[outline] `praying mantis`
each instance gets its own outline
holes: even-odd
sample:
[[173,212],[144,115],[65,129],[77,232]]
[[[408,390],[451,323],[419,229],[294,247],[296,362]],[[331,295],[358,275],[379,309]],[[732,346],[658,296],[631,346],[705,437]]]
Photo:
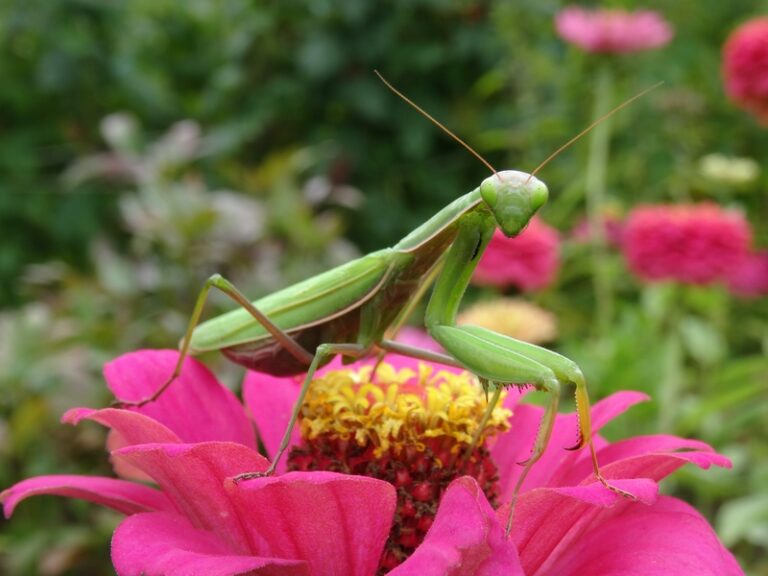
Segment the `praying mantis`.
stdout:
[[[279,376],[306,373],[287,428],[269,469],[257,476],[272,474],[289,444],[291,434],[316,371],[337,355],[352,360],[375,354],[395,353],[466,369],[477,376],[491,394],[483,421],[492,413],[504,386],[529,384],[549,395],[534,445],[512,494],[512,506],[528,472],[545,451],[552,432],[563,386],[574,386],[578,421],[578,440],[572,449],[590,448],[595,478],[607,488],[632,499],[631,495],[611,485],[601,473],[592,439],[589,396],[585,379],[577,364],[556,352],[476,326],[456,324],[456,315],[473,272],[497,227],[509,238],[519,234],[548,199],[548,187],[534,176],[549,160],[596,125],[602,117],[566,143],[529,174],[512,170],[498,172],[458,137],[375,73],[389,88],[473,153],[494,173],[475,189],[456,199],[391,247],[379,250],[251,302],[230,282],[218,274],[208,279],[197,298],[181,347],[179,360],[169,379],[149,397],[136,402],[121,402],[122,406],[139,406],[157,399],[179,375],[186,355],[216,350],[247,368]],[[434,287],[423,320],[428,333],[444,348],[444,354],[405,345],[391,339],[432,283]],[[201,315],[210,290],[215,288],[233,299],[241,307],[199,324]],[[649,89],[622,103],[610,115],[646,93]]]

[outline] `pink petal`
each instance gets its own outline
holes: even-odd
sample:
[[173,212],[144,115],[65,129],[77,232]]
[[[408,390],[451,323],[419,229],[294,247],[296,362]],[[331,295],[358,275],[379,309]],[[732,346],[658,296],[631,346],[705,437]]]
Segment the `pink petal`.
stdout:
[[205,442],[196,444],[148,444],[131,446],[115,451],[114,455],[124,459],[130,464],[140,469],[154,480],[182,513],[191,521],[194,527],[217,533],[234,554],[249,554],[245,525],[251,520],[242,516],[225,489],[224,482],[226,478],[242,473],[265,471],[270,463],[256,452],[240,444],[225,442]]
[[75,425],[84,419],[93,420],[119,433],[126,445],[150,443],[166,443],[181,442],[178,436],[162,424],[146,415],[136,412],[120,409],[110,408],[99,410],[84,408],[75,408],[66,412],[62,417],[61,422]]
[[[445,351],[424,329],[407,326],[400,330],[395,339],[399,343],[404,344],[419,349],[442,354],[447,354]],[[397,354],[393,352],[388,354],[385,358],[385,362],[389,363],[398,370],[408,368],[417,371],[420,363],[425,363],[425,361],[414,358],[409,356]],[[435,371],[446,371],[452,373],[458,373],[465,372],[465,369],[442,364],[437,362],[426,362],[432,366]],[[362,362],[370,364],[375,363],[375,357]]]
[[[511,420],[512,430],[508,433],[500,436],[491,449],[491,454],[499,469],[501,495],[510,498],[513,488],[524,468],[517,463],[527,459],[530,455],[543,413],[543,409],[537,406],[517,404]],[[573,445],[577,438],[577,421],[575,413],[558,416],[548,446],[540,460],[532,468],[522,487],[522,491],[549,484],[559,468],[567,469],[588,455],[588,451],[572,452],[563,449]],[[591,410],[593,433],[595,434],[607,423],[633,405],[648,399],[647,395],[637,392],[627,391],[614,394],[596,403]]]
[[[691,463],[705,469],[713,465],[730,468],[731,464],[727,458],[718,454],[709,446],[701,441],[685,439],[667,435],[653,435],[632,438],[607,445],[598,450],[598,456],[603,474],[609,478],[649,478],[659,481],[687,463]],[[578,462],[572,463],[568,469],[564,467],[553,476],[552,483],[560,485],[571,485],[579,483],[592,474],[592,463],[588,454],[584,454]]]
[[[645,508],[645,504],[634,502],[616,495],[597,483],[578,488],[539,488],[520,494],[515,510],[512,526],[512,538],[518,549],[525,575],[548,574],[539,569],[555,551],[580,535],[592,525],[598,525],[629,507]],[[619,487],[641,494],[644,500],[651,500],[653,487],[647,479],[616,481]],[[509,508],[505,506],[496,513],[505,522]]]
[[513,412],[513,418],[517,407],[526,394],[533,390],[533,388],[529,386],[525,385],[523,386],[514,386],[506,389],[506,395],[503,401],[503,406]]
[[593,527],[575,538],[565,547],[557,552],[537,573],[544,574],[557,574],[563,576],[589,574],[599,574],[603,576],[686,576],[694,574],[698,576],[727,576],[744,574],[733,557],[720,543],[711,527],[694,509],[681,501],[668,497],[663,497],[652,507],[635,506],[625,508],[623,513]]
[[[110,408],[99,410],[84,408],[75,408],[66,412],[62,418],[62,422],[75,425],[84,419],[93,420],[111,429],[107,439],[107,450],[112,451],[130,445],[148,443],[178,443],[182,441],[174,433],[162,424],[153,419],[138,412],[120,409]],[[113,468],[116,474],[125,479],[135,480],[144,482],[151,479],[137,469],[128,465],[124,460],[111,458]]]
[[[165,425],[186,442],[198,442],[216,440],[237,442],[255,449],[255,436],[250,423],[241,405],[232,392],[220,384],[207,368],[194,358],[186,358],[181,376],[155,401],[135,410]],[[170,350],[142,350],[124,355],[105,365],[104,372],[109,388],[119,400],[136,401],[151,395],[169,378],[174,369],[179,352]]]
[[[293,377],[282,378],[260,373],[249,371],[246,375],[243,386],[243,395],[244,401],[258,429],[259,437],[263,443],[268,455],[275,455],[288,424],[293,407],[298,397],[301,384]],[[293,430],[290,446],[298,444],[301,438],[298,425]],[[278,465],[277,472],[281,473],[285,471],[287,458],[283,458]]]
[[452,482],[443,496],[434,521],[423,542],[405,562],[390,572],[390,576],[440,576],[450,574],[470,574],[478,576],[504,575],[511,576],[523,574],[517,552],[512,542],[505,537],[503,528],[490,505],[474,479],[470,477],[463,477]]
[[712,464],[724,467],[731,467],[730,459],[716,453],[712,447],[702,441],[691,439],[687,439],[669,435],[649,435],[647,436],[639,436],[613,443],[602,450],[606,463],[612,463],[630,457],[655,453],[672,453],[707,470]]
[[444,349],[422,328],[417,328],[410,326],[404,326],[397,334],[396,341],[400,343],[409,345],[418,348],[440,353],[445,353]]
[[51,475],[31,478],[18,483],[0,494],[0,500],[3,504],[5,516],[10,517],[19,502],[29,497],[37,495],[55,495],[83,499],[112,508],[124,514],[133,514],[140,512],[173,509],[172,505],[162,493],[152,488],[118,479],[69,475]]
[[[550,488],[551,492],[572,498],[579,501],[596,506],[609,507],[619,503],[629,501],[626,497],[611,490],[598,481],[594,480],[577,486],[566,486]],[[649,478],[615,478],[609,476],[611,486],[633,495],[638,503],[652,504],[658,499],[658,484]]]
[[650,396],[644,393],[636,391],[620,391],[609,396],[599,401],[592,406],[591,411],[592,425],[594,431],[599,431],[603,426],[635,405],[650,400]]
[[[496,437],[496,441],[491,446],[491,455],[498,468],[499,478],[499,492],[503,498],[509,498],[523,469],[518,463],[526,460],[530,455],[541,419],[542,409],[528,405],[518,404],[513,408],[514,412],[511,421],[512,429],[506,433]],[[545,483],[550,472],[547,468],[547,464],[551,465],[552,460],[556,461],[568,454],[562,450],[563,437],[569,434],[572,443],[575,429],[562,421],[562,417],[558,417],[548,446],[541,460],[534,464],[523,486],[523,490]]]
[[[550,446],[541,461],[534,466],[526,486],[546,485],[551,487],[531,489],[520,494],[513,523],[513,535],[526,574],[540,574],[561,573],[550,569],[550,558],[559,553],[591,526],[599,526],[620,515],[644,508],[640,504],[624,499],[595,482],[589,453],[585,450],[547,461],[558,439],[562,437],[562,423],[571,421],[575,426],[574,416],[558,417]],[[654,501],[656,494],[655,480],[662,478],[687,462],[691,462],[705,468],[711,465],[729,465],[728,460],[717,454],[705,443],[668,436],[638,437],[610,445],[597,437],[596,442],[602,472],[615,486],[631,493],[646,504]],[[616,414],[643,397],[639,395],[617,394],[596,405],[591,412],[596,430]],[[529,428],[537,424],[541,410],[519,405],[513,420],[514,432],[522,435],[526,442],[536,433]],[[543,465],[555,472],[537,472],[535,467]],[[500,517],[506,518],[508,506],[499,511]],[[515,449],[507,447],[509,453]]]
[[152,478],[139,469],[131,465],[125,460],[113,455],[113,452],[132,444],[125,441],[121,435],[113,430],[107,434],[106,448],[110,455],[109,460],[116,475],[121,478],[144,483],[152,483]]
[[312,574],[367,575],[374,575],[391,526],[396,502],[396,494],[393,486],[377,479],[326,472],[292,472],[281,476],[260,478],[229,485],[231,497],[247,522],[246,527],[254,554],[306,561]]
[[194,528],[182,515],[166,513],[146,513],[133,516],[122,522],[115,532],[112,542],[112,560],[118,576],[234,576],[247,574],[253,576],[305,576],[309,574],[306,564],[300,561],[233,554],[213,533]]

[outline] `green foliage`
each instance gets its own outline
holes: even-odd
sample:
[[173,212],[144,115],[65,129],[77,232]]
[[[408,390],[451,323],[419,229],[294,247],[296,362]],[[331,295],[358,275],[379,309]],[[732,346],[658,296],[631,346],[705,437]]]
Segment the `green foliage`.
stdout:
[[[612,211],[620,214],[640,202],[713,200],[743,210],[752,223],[758,247],[768,245],[765,171],[743,182],[722,177],[723,165],[707,156],[745,157],[765,167],[768,134],[725,99],[719,72],[721,45],[731,28],[768,8],[766,1],[610,3],[661,10],[676,29],[675,40],[662,50],[608,59],[587,56],[556,38],[552,21],[562,1],[397,0],[389,3],[317,0],[287,2],[132,0],[27,0],[0,4],[0,307],[0,488],[29,476],[55,472],[107,474],[101,431],[92,426],[64,427],[57,420],[68,407],[106,405],[100,366],[118,353],[146,346],[171,347],[183,332],[197,292],[211,272],[223,273],[255,298],[365,252],[393,243],[449,201],[476,186],[488,171],[464,150],[384,88],[371,71],[376,69],[500,168],[530,170],[591,121],[593,86],[598,67],[611,66],[617,103],[662,80],[666,84],[611,119],[611,161],[606,176]],[[639,287],[616,252],[604,255],[616,300],[609,334],[594,334],[590,245],[566,242],[558,284],[534,298],[558,315],[561,335],[556,347],[583,366],[596,398],[621,389],[640,389],[654,397],[607,430],[611,438],[640,433],[675,433],[703,439],[734,460],[734,471],[685,471],[667,489],[685,496],[709,517],[748,571],[768,574],[765,562],[766,410],[768,302],[736,300],[719,288]],[[107,574],[106,544],[117,517],[81,503],[48,499],[24,504],[0,535],[0,572],[10,574]],[[565,232],[583,218],[588,144],[583,140],[556,158],[540,173],[553,195],[542,216]],[[218,375],[237,386],[240,371],[212,357]],[[230,301],[215,296],[207,314],[231,307]]]

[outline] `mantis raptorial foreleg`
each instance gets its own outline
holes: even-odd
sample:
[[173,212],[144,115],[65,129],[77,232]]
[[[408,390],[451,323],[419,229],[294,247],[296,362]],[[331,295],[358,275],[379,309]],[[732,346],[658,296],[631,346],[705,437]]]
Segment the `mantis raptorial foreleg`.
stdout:
[[[513,491],[507,533],[510,529],[512,514],[518,493],[531,467],[543,454],[552,432],[558,407],[560,390],[563,385],[575,384],[579,435],[579,439],[574,449],[589,445],[596,478],[606,487],[625,496],[631,495],[609,484],[601,474],[593,445],[588,397],[585,380],[581,371],[575,363],[552,351],[475,326],[457,326],[455,320],[459,305],[478,260],[495,229],[495,224],[490,217],[476,214],[462,218],[456,239],[451,247],[427,308],[425,322],[429,332],[455,360],[482,379],[500,385],[531,384],[537,389],[548,393],[551,399],[545,410],[530,458],[523,463],[525,467]],[[499,401],[495,393],[486,411],[486,417]]]
[[549,382],[547,391],[550,395],[549,402],[544,411],[538,430],[531,454],[528,459],[521,463],[524,467],[514,487],[510,502],[510,508],[505,530],[507,536],[510,534],[514,512],[519,492],[526,478],[532,467],[542,456],[548,444],[553,430],[558,408],[560,396],[560,387],[556,380]]
[[300,362],[308,366],[312,363],[313,355],[299,344],[288,334],[277,326],[265,315],[260,311],[228,280],[218,274],[214,274],[205,283],[198,296],[184,336],[181,343],[179,358],[171,375],[154,393],[147,397],[137,401],[118,401],[113,404],[122,407],[139,407],[155,400],[179,377],[185,359],[188,355],[192,335],[200,320],[201,315],[211,289],[217,289],[229,297],[250,313],[272,336],[279,343],[293,356]]

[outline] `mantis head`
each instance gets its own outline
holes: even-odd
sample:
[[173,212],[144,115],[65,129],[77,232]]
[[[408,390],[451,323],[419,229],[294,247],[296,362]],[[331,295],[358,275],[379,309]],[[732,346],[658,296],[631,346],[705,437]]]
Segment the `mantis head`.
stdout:
[[507,237],[515,236],[523,230],[533,216],[546,201],[548,197],[548,190],[546,185],[535,177],[527,173],[509,170],[501,172],[485,179],[480,186],[480,193],[483,200],[493,214],[499,227]]

